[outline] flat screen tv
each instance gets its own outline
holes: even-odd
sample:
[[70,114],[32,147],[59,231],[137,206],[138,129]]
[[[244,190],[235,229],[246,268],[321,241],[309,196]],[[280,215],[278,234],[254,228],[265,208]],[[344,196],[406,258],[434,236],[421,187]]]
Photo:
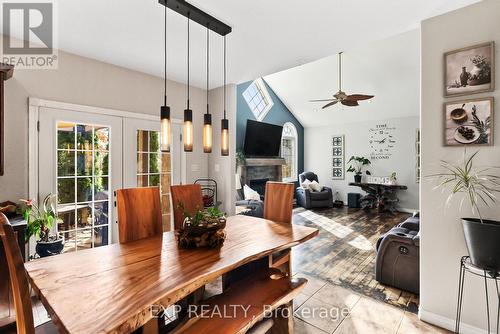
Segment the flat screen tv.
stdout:
[[247,120],[244,147],[244,154],[248,157],[278,157],[280,153],[281,141],[283,127],[276,125],[250,120]]

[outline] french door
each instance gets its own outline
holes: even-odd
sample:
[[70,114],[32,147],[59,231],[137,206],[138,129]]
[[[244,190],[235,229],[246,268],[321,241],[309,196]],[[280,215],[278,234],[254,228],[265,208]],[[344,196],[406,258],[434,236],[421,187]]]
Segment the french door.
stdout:
[[65,252],[75,251],[109,244],[118,240],[118,234],[113,211],[113,191],[122,187],[122,118],[118,117],[61,109],[41,107],[39,111],[38,166],[38,186],[39,200],[50,193],[55,194],[57,199],[57,214],[56,231],[65,238]]
[[163,226],[163,231],[170,231],[172,226],[170,188],[170,184],[177,184],[182,183],[185,160],[184,154],[181,150],[182,145],[180,135],[181,125],[175,122],[172,124],[173,140],[170,153],[161,152],[160,147],[160,126],[159,122],[145,120],[141,120],[128,118],[124,119],[123,128],[124,137],[123,139],[124,147],[123,156],[124,162],[123,171],[125,188],[159,186],[161,195]]

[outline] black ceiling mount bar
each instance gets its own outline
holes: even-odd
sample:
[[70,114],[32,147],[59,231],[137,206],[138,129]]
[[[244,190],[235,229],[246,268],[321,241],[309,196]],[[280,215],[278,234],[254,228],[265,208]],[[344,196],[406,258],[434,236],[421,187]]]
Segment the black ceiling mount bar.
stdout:
[[187,18],[189,14],[190,20],[194,21],[203,26],[206,27],[222,36],[226,36],[227,34],[231,33],[232,29],[231,27],[196,7],[183,0],[159,0],[159,3],[182,15]]

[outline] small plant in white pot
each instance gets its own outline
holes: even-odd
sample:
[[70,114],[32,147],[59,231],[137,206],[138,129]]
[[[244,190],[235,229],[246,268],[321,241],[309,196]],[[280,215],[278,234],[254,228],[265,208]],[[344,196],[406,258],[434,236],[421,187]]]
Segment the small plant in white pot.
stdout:
[[477,214],[478,218],[462,218],[462,222],[465,239],[472,263],[478,267],[487,271],[494,277],[500,276],[500,221],[484,219],[482,212],[482,208],[497,205],[497,199],[496,195],[500,192],[500,177],[494,173],[500,171],[500,167],[489,167],[479,168],[474,166],[474,160],[479,152],[473,154],[468,157],[466,151],[464,153],[463,163],[455,165],[445,161],[441,161],[441,165],[445,172],[429,176],[439,179],[439,185],[435,188],[441,188],[452,189],[447,201],[447,205],[455,196],[461,196],[460,209],[461,209],[465,201],[469,202],[473,216]]

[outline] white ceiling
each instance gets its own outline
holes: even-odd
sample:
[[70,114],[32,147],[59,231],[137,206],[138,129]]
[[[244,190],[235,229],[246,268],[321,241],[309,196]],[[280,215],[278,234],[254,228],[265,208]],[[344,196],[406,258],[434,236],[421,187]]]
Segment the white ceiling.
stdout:
[[[415,28],[422,19],[437,15],[479,1],[474,0],[271,0],[238,1],[234,0],[192,0],[190,2],[232,26],[234,32],[228,36],[228,82],[238,83],[299,65],[333,54],[341,50],[348,50],[360,44],[383,38]],[[163,76],[163,7],[155,0],[55,0],[58,4],[59,48],[66,51],[159,76]],[[176,81],[185,82],[186,73],[186,19],[175,13],[169,12],[169,46],[170,50],[169,77]],[[195,86],[205,87],[205,30],[193,23],[192,36],[192,82]],[[212,86],[220,86],[222,81],[221,68],[221,40],[213,34],[212,41],[213,77]]]
[[338,104],[322,111],[323,102],[312,103],[308,100],[331,98],[338,90],[338,56],[334,55],[297,67],[264,77],[265,80],[282,101],[305,127],[327,126],[333,124],[346,123],[412,116],[419,115],[420,91],[420,31],[417,29],[366,45],[361,48],[348,51],[343,54],[342,90],[349,94],[365,94],[376,95],[371,101],[361,101],[359,107],[348,107]]

